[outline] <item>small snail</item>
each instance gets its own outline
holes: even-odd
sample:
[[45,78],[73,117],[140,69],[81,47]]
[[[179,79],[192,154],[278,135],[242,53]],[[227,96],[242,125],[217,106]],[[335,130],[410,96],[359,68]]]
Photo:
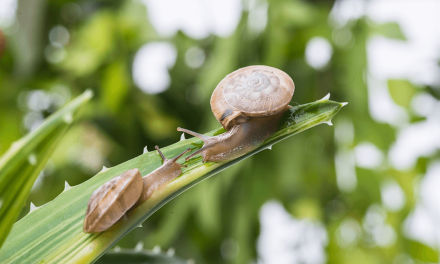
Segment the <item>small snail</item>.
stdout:
[[192,135],[201,139],[204,143],[203,147],[186,158],[188,159],[200,153],[204,161],[224,161],[238,157],[253,149],[275,132],[278,126],[282,114],[289,108],[289,104],[294,92],[294,84],[292,79],[284,72],[278,69],[272,67],[260,65],[250,66],[239,69],[227,75],[217,86],[212,94],[210,102],[212,111],[215,117],[227,131],[217,136],[210,137],[182,128],[176,130]]
[[84,232],[101,232],[106,230],[121,218],[139,199],[143,188],[141,175],[139,169],[132,169],[125,172],[121,175],[109,181],[96,190],[92,195],[89,201],[83,227]]
[[170,160],[166,159],[157,146],[155,146],[164,163],[158,168],[149,174],[142,178],[140,172],[137,168],[129,170],[109,181],[94,191],[89,201],[83,227],[84,232],[92,233],[105,231],[118,221],[125,213],[137,203],[144,201],[150,197],[154,191],[158,189],[181,174],[181,169],[182,165],[176,162],[179,158],[191,149],[188,149]]

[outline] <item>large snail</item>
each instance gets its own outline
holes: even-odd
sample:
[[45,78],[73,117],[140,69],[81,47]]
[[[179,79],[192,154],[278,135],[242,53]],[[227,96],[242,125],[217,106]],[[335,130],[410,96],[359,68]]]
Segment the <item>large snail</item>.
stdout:
[[182,128],[177,128],[177,130],[200,138],[204,143],[203,147],[186,158],[188,159],[200,153],[204,161],[224,161],[238,157],[253,149],[275,132],[278,126],[282,114],[287,110],[295,89],[293,81],[286,73],[278,69],[267,66],[257,65],[255,66],[250,66],[239,69],[227,75],[217,86],[212,94],[210,103],[212,111],[215,117],[227,131],[220,135],[211,137],[204,135]]
[[142,178],[139,169],[132,169],[125,172],[121,175],[109,181],[94,191],[89,201],[83,226],[84,232],[92,233],[105,231],[113,225],[131,208],[138,202],[141,202],[147,199],[158,189],[181,174],[181,169],[182,165],[176,162],[179,158],[190,150],[190,148],[168,161],[156,145],[156,149],[163,160],[163,164],[158,168]]

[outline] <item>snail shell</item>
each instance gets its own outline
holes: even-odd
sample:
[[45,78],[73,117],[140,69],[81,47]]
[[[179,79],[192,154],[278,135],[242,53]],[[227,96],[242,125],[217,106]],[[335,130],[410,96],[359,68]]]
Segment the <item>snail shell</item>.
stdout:
[[295,87],[291,78],[284,72],[278,69],[267,66],[257,65],[242,68],[233,72],[228,75],[218,84],[213,93],[211,99],[211,108],[215,117],[227,131],[222,134],[210,137],[184,128],[178,128],[176,130],[192,135],[201,139],[204,143],[203,147],[187,157],[187,159],[199,154],[203,157],[203,161],[209,161],[220,162],[236,158],[254,149],[262,142],[273,134],[278,127],[282,114],[288,109],[288,105],[293,95]]
[[127,171],[111,180],[100,187],[94,192],[89,200],[83,227],[84,232],[92,233],[97,232],[102,232],[108,229],[115,223],[131,208],[138,202],[142,202],[149,198],[156,191],[181,174],[181,164],[177,163],[178,159],[191,149],[188,149],[171,159],[166,159],[164,155],[160,150],[158,146],[155,147],[164,163],[158,168],[144,177],[142,177],[138,169],[132,169]]
[[83,229],[86,232],[100,232],[104,231],[110,227],[120,219],[139,199],[141,195],[143,187],[142,177],[138,169],[132,169],[111,180],[103,185],[94,192],[90,198],[84,222]]
[[293,95],[295,87],[293,81],[290,76],[281,70],[268,66],[256,65],[242,68],[235,71],[227,75],[217,86],[212,94],[210,102],[212,111],[215,117],[222,125],[227,130],[237,124],[245,122],[249,117],[261,117],[275,115],[285,110],[289,103]]

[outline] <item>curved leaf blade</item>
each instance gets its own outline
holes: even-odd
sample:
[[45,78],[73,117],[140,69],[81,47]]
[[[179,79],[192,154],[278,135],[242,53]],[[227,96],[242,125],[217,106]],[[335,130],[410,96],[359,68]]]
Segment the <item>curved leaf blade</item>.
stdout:
[[[127,233],[132,230],[165,204],[195,184],[211,176],[243,159],[247,158],[293,135],[330,120],[345,104],[323,99],[315,102],[293,107],[287,112],[278,131],[256,149],[239,158],[227,162],[219,163],[208,162],[203,164],[200,157],[186,162],[187,167],[179,177],[154,193],[151,198],[132,210],[120,221],[106,232],[95,234],[87,234],[82,232],[82,225],[88,200],[92,192],[101,185],[116,176],[129,169],[138,168],[144,176],[162,164],[158,152],[149,152],[100,173],[83,183],[70,189],[42,207],[28,215],[15,224],[4,248],[0,250],[0,262],[15,263],[25,263],[31,261],[41,261],[47,263],[86,263],[93,262]],[[203,143],[198,139],[192,138],[181,141],[162,149],[166,157],[174,156],[189,147],[194,150],[200,148]],[[218,134],[225,131],[221,128],[208,133],[207,135]]]
[[19,140],[11,145],[9,149],[0,159],[0,246],[2,245],[28,197],[34,182],[46,163],[62,136],[73,121],[73,114],[82,105],[92,97],[92,93],[87,91],[72,101],[64,107],[46,119],[42,125]]

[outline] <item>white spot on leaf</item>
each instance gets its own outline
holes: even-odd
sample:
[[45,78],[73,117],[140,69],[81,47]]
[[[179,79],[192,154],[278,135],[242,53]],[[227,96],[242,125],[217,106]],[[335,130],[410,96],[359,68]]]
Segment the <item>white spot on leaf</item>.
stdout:
[[37,158],[35,154],[30,154],[28,157],[28,162],[32,165],[36,165],[37,161]]
[[63,116],[63,121],[68,124],[71,124],[73,121],[73,117],[72,113],[68,113]]

